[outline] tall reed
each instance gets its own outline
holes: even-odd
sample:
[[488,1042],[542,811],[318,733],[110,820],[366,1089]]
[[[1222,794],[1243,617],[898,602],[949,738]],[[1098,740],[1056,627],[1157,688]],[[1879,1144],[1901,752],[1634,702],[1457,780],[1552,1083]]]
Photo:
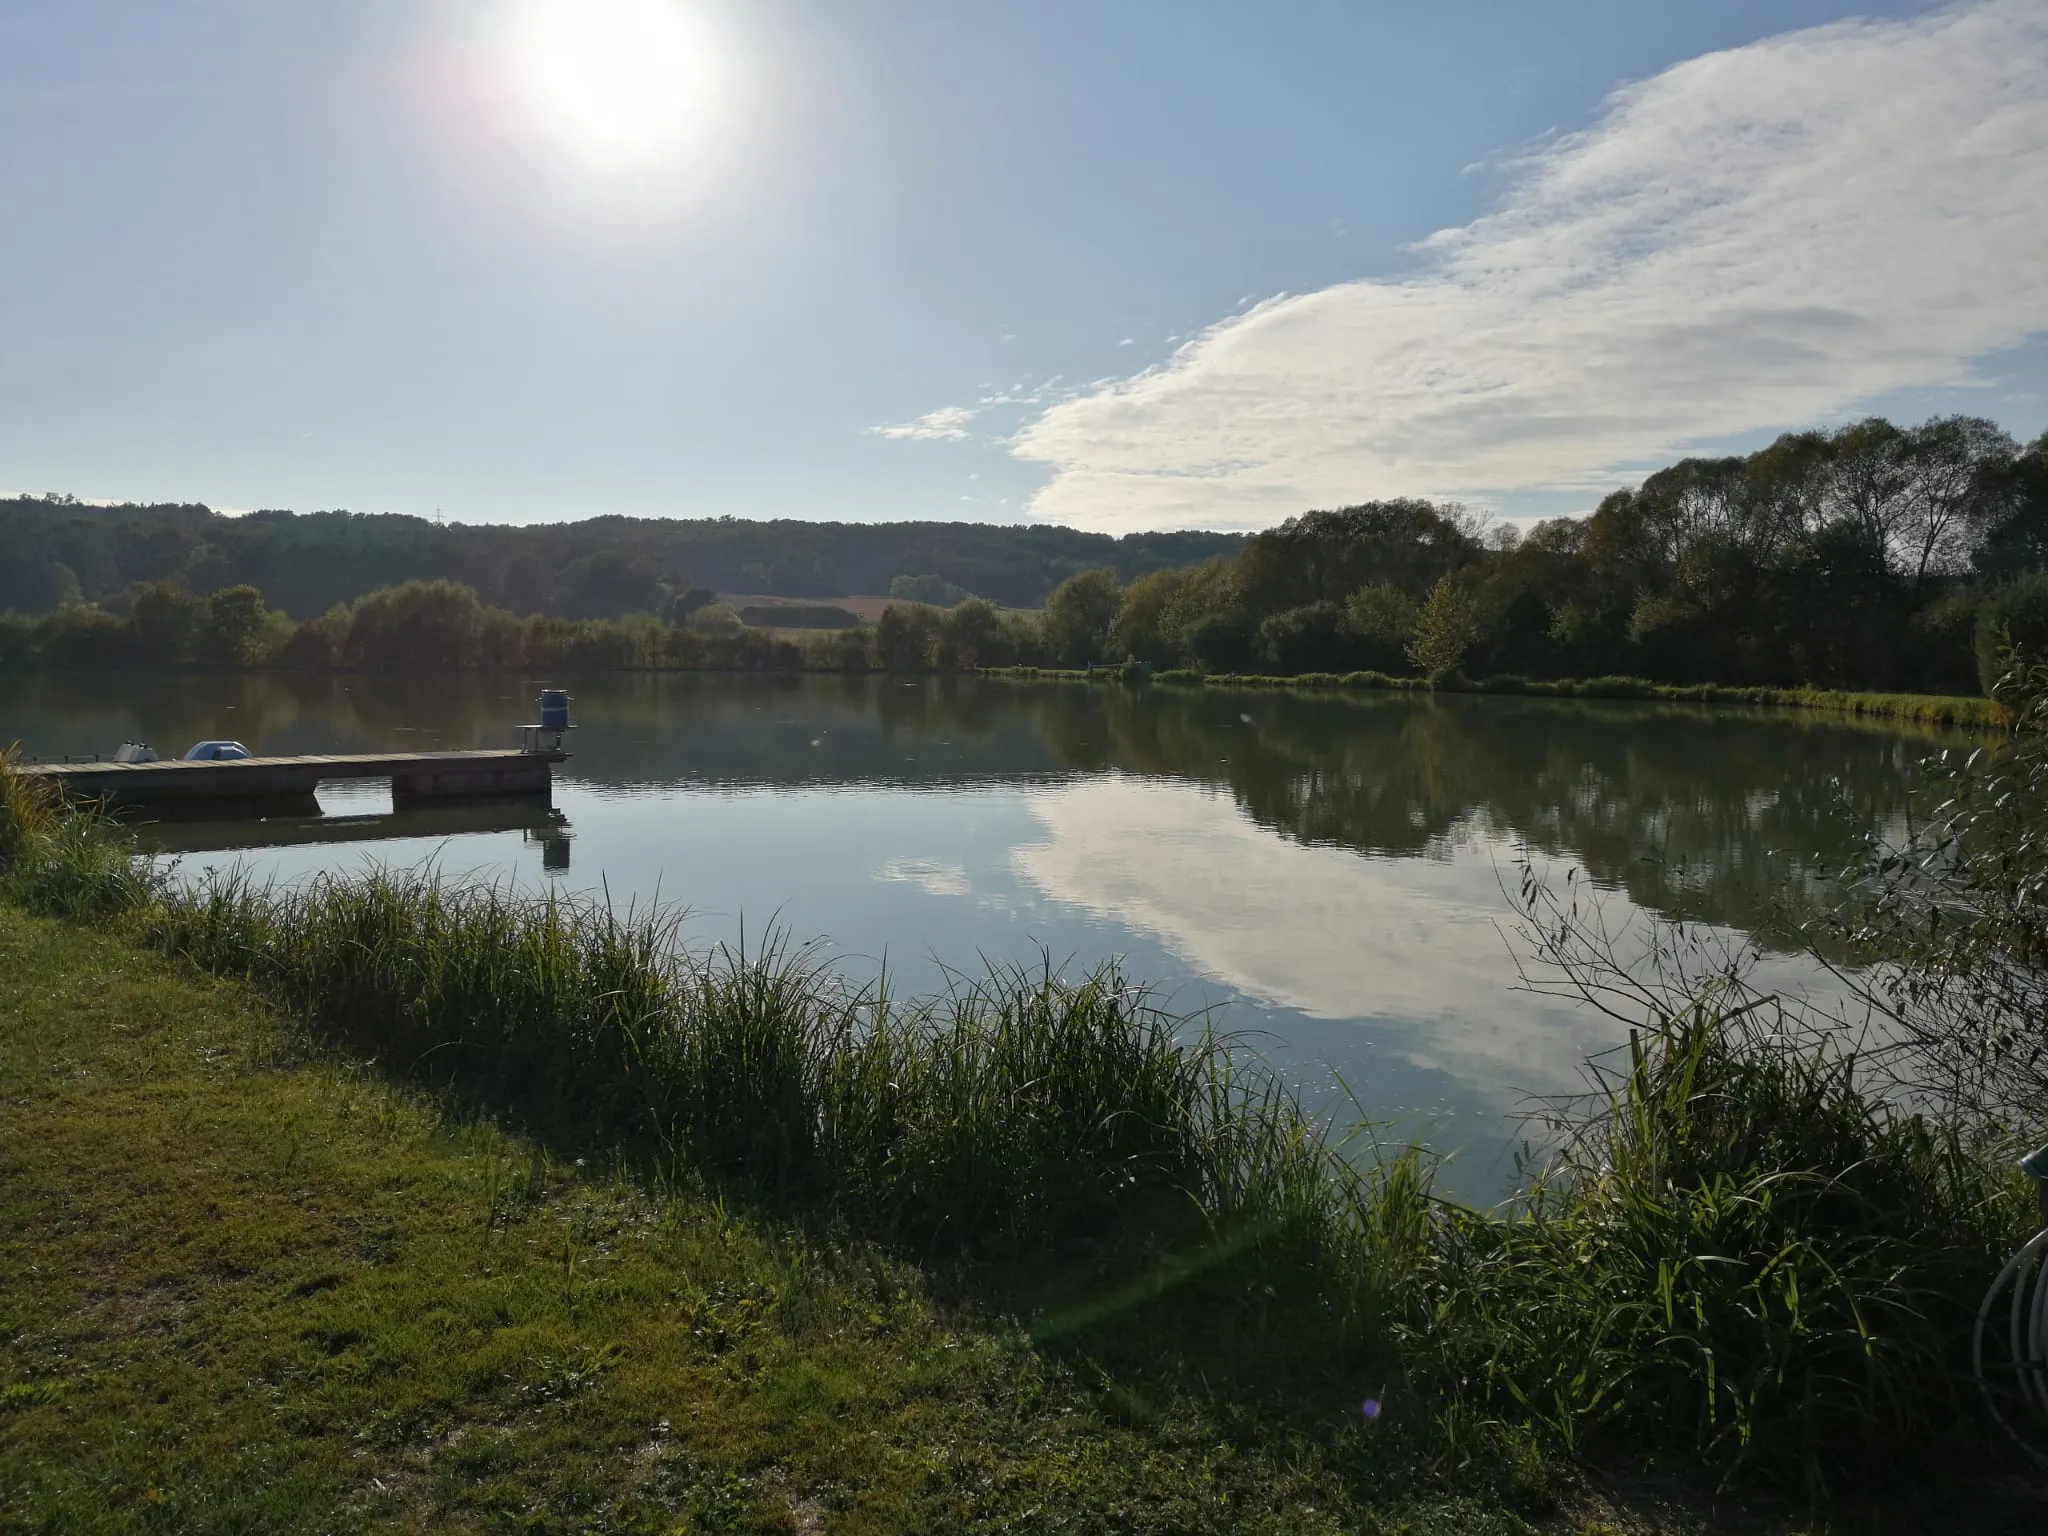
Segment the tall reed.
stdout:
[[1564,1143],[1517,1220],[1459,1218],[1455,1259],[1429,1323],[1446,1362],[1486,1403],[1526,1411],[1571,1446],[1605,1438],[1639,1446],[1688,1445],[1725,1477],[1750,1474],[1828,1494],[1828,1481],[1885,1474],[1937,1442],[1955,1448],[1957,1426],[1982,1427],[1961,1354],[1975,1301],[2025,1221],[2015,1181],[1946,1132],[1863,1092],[1851,1052],[1774,1028],[1762,1014],[1702,1005],[1637,1036],[1596,1104],[1560,1124]]
[[422,872],[383,872],[272,889],[229,875],[163,904],[152,921],[156,943],[209,969],[246,976],[340,1040],[411,1076],[477,1088],[514,1105],[545,1129],[586,1139],[621,1139],[778,1195],[827,1200],[931,1252],[1238,1221],[1292,1185],[1328,1186],[1323,1138],[1292,1098],[1166,1013],[1110,966],[1072,980],[1045,966],[993,969],[936,997],[901,1005],[879,988],[859,989],[776,939],[749,955],[726,947],[692,953],[663,914],[634,918],[557,897],[528,902],[494,887],[454,887]]
[[11,870],[31,856],[56,823],[60,809],[59,802],[44,783],[13,771],[18,757],[18,749],[12,746],[0,751],[0,872]]
[[419,873],[320,879],[291,891],[220,880],[160,909],[157,942],[209,968],[247,975],[340,1039],[414,1076],[486,1090],[547,1128],[586,1141],[623,1140],[780,1198],[811,1202],[926,1253],[1118,1254],[1149,1278],[1139,1289],[1256,1330],[1263,1349],[1316,1375],[1389,1358],[1396,1337],[1406,1391],[1489,1418],[1524,1417],[1574,1451],[1604,1442],[1685,1448],[1722,1474],[1819,1483],[1833,1469],[1881,1470],[1974,1418],[1957,1354],[1975,1300],[2022,1219],[2010,1183],[1948,1134],[1863,1092],[1852,1056],[1761,1022],[1765,1015],[1708,991],[1654,1016],[1596,1102],[1560,1119],[1557,1155],[1511,1212],[1479,1212],[1434,1201],[1415,1158],[1355,1166],[1271,1077],[1107,967],[1073,980],[1046,968],[1000,968],[909,1005],[849,984],[785,946],[687,953],[665,918],[623,919],[604,908],[445,885]]
[[152,867],[133,856],[132,842],[94,805],[68,806],[46,782],[15,771],[15,752],[10,748],[0,752],[0,891],[31,910],[61,917],[104,917],[140,907],[155,898],[160,881]]

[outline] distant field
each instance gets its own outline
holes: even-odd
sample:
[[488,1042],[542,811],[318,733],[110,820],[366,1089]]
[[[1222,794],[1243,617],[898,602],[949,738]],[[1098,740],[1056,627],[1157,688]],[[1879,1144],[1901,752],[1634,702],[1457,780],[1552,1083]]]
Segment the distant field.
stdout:
[[720,593],[719,600],[738,610],[769,608],[803,609],[825,607],[835,607],[848,611],[865,623],[875,623],[893,600],[886,596],[862,596],[802,598],[763,594],[734,594]]
[[859,628],[864,621],[849,609],[831,604],[814,602],[797,604],[754,604],[741,607],[738,611],[743,622],[752,627],[773,629],[790,628],[804,630],[835,631]]
[[[720,593],[719,600],[743,612],[749,608],[799,608],[836,607],[855,614],[863,623],[877,623],[886,607],[902,601],[883,595],[864,595],[818,598],[799,598],[762,594],[736,594]],[[1035,613],[1042,610],[1009,608],[997,605],[1002,613]],[[816,628],[793,623],[785,626],[762,625],[758,627]]]

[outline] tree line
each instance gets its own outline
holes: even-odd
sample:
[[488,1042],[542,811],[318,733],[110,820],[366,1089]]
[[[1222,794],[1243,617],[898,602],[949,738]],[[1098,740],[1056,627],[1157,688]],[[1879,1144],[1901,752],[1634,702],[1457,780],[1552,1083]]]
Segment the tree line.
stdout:
[[1952,415],[1905,428],[1876,417],[1834,430],[1788,434],[1751,455],[1686,459],[1606,497],[1589,516],[1541,521],[1525,533],[1454,505],[1402,499],[1309,513],[1251,538],[1241,553],[1120,583],[1108,571],[1082,576],[1056,592],[1047,607],[1048,640],[1063,662],[1091,654],[1128,655],[1156,667],[1284,674],[1373,670],[1412,675],[1579,677],[1624,674],[1665,681],[1941,692],[1973,691],[1995,678],[1998,637],[2048,642],[2048,433],[2024,449],[1992,421]]
[[[311,619],[294,620],[253,586],[239,585],[199,597],[172,583],[154,583],[110,605],[71,604],[37,618],[0,613],[0,667],[107,668],[111,667],[256,666],[304,670],[528,670],[709,669],[794,671],[959,670],[991,665],[1038,664],[1049,658],[1036,614],[1001,611],[977,597],[946,608],[910,603],[889,605],[877,623],[803,632],[749,624],[727,603],[706,603],[680,623],[647,614],[583,620],[519,614],[488,604],[466,585],[438,580],[380,589]],[[778,620],[789,610],[769,607],[757,613]]]
[[[740,613],[681,577],[613,593],[646,601],[602,616],[504,604],[476,585],[441,578],[379,586],[311,615],[252,582],[198,591],[180,576],[130,583],[97,603],[72,597],[37,619],[0,615],[0,661],[19,665],[256,664],[317,668],[634,667],[914,670],[1136,662],[1147,669],[1288,675],[1374,671],[1400,676],[1643,677],[1654,681],[1951,693],[1989,687],[2004,640],[2048,647],[2048,433],[2024,449],[1992,421],[1951,415],[1906,428],[1875,417],[1831,431],[1788,434],[1751,455],[1685,459],[1605,498],[1588,517],[1544,520],[1525,532],[1455,505],[1403,498],[1305,514],[1203,557],[1172,564],[1095,564],[1059,579],[1036,612],[1006,611],[935,570],[882,582],[897,598],[876,623],[794,635],[802,610],[762,606]],[[1201,546],[1197,535],[1158,535],[1143,559]],[[1067,536],[1071,531],[908,525],[989,534]],[[789,523],[737,526],[840,534],[849,526]],[[620,551],[603,543],[577,557],[590,572]],[[469,529],[462,534],[521,536],[535,530]]]
[[[1056,527],[980,524],[634,519],[614,516],[536,526],[444,524],[410,516],[263,511],[230,518],[199,505],[91,506],[62,495],[0,501],[0,608],[34,615],[77,603],[113,604],[153,583],[171,582],[200,595],[243,584],[261,589],[269,605],[304,620],[388,586],[443,580],[470,586],[486,604],[520,613],[567,619],[614,618],[637,612],[678,620],[720,592],[808,598],[903,594],[920,601],[979,594],[1002,606],[1036,608],[1059,582],[1084,569],[1109,568],[1126,582],[1154,569],[1234,552],[1243,536],[1202,532],[1142,534],[1119,538]],[[916,589],[896,594],[899,578]]]

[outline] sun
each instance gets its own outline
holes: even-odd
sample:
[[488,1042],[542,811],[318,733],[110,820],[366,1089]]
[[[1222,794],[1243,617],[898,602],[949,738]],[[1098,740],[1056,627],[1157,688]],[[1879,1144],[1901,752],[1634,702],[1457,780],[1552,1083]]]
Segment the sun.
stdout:
[[523,85],[539,110],[567,135],[592,151],[612,159],[656,154],[685,139],[702,120],[713,83],[710,53],[702,36],[674,0],[532,0],[515,40],[515,63]]

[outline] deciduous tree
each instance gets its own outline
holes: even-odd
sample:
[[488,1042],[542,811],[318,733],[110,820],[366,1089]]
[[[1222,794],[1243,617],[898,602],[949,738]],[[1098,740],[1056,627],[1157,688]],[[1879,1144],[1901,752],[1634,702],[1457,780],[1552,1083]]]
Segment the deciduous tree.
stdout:
[[1446,574],[1433,585],[1420,608],[1408,650],[1409,658],[1425,676],[1433,678],[1457,674],[1477,635],[1477,606],[1455,577]]

